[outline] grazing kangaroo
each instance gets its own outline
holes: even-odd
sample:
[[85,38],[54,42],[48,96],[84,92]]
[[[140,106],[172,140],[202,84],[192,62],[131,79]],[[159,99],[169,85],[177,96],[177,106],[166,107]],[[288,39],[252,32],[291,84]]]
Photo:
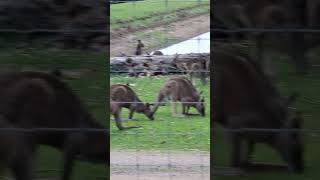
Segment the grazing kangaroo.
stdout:
[[[120,131],[121,130],[122,130],[134,128],[139,128],[139,126],[134,126],[124,127],[121,122],[121,108],[120,103],[119,103],[110,97],[110,111],[112,115],[113,115],[115,119],[116,125]],[[116,95],[123,94],[127,94],[127,89],[125,87],[121,86],[116,86],[118,87],[113,87],[113,92],[110,91],[110,94]]]
[[279,153],[283,160],[287,163],[287,167],[290,172],[302,172],[304,168],[303,151],[303,143],[301,135],[296,132],[292,132],[280,131],[287,129],[301,129],[303,117],[301,113],[292,111],[287,107],[295,100],[295,94],[288,99],[280,96],[277,90],[263,70],[261,66],[247,56],[240,53],[231,48],[231,50],[215,47],[215,61],[213,99],[214,104],[213,108],[214,122],[219,123],[227,129],[236,130],[251,128],[260,130],[267,129],[272,129],[281,130],[276,132],[258,131],[250,131],[230,132],[231,142],[232,142],[231,165],[235,167],[246,167],[251,164],[250,157],[254,151],[254,145],[258,143],[263,143],[268,145]]
[[122,107],[127,108],[130,110],[129,115],[129,119],[132,119],[134,112],[142,113],[146,115],[150,120],[153,120],[153,118],[149,103],[144,104],[138,97],[134,91],[128,86],[130,85],[119,84],[115,84],[111,86],[110,91],[110,99],[115,102],[117,102],[117,106],[121,109]]
[[[109,135],[103,125],[97,122],[82,103],[79,97],[63,82],[58,77],[46,73],[34,72],[18,72],[14,73],[0,74],[0,114],[3,120],[0,120],[0,126],[5,123],[3,126],[29,129],[36,128],[53,128],[57,129],[66,128],[71,129],[80,128],[101,129],[101,131],[70,131],[72,132],[58,131],[51,132],[45,131],[41,131],[32,133],[18,134],[11,138],[15,138],[13,144],[8,147],[12,153],[16,152],[8,162],[2,161],[10,169],[17,180],[32,180],[32,163],[34,154],[39,145],[47,145],[58,149],[63,152],[63,172],[61,178],[63,180],[70,180],[74,164],[76,159],[94,162],[109,163],[109,158],[107,146],[109,139]],[[0,145],[2,148],[7,140],[4,135],[0,135],[2,137],[0,141]]]
[[153,114],[155,113],[164,100],[169,100],[169,99],[173,102],[172,107],[172,115],[175,116],[177,115],[177,111],[176,106],[177,101],[180,101],[182,105],[182,115],[190,115],[189,112],[190,107],[193,107],[197,109],[201,116],[205,116],[205,112],[204,99],[199,96],[203,93],[202,92],[198,93],[196,89],[189,80],[183,77],[173,77],[168,80],[165,83],[162,88],[161,88],[153,110]]

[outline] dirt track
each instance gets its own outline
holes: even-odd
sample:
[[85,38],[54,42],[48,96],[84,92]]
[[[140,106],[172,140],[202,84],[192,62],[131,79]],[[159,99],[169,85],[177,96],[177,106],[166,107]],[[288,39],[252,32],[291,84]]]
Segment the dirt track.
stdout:
[[111,151],[110,158],[111,156],[111,180],[196,180],[210,180],[210,157],[209,153],[201,152],[166,152],[154,151],[150,152],[120,151]]
[[[135,33],[123,34],[120,36],[111,36],[110,47],[110,56],[116,56],[120,54],[120,53],[124,53],[129,55],[134,52],[134,47],[136,44],[136,40],[141,38],[146,46],[146,50],[150,52],[157,49],[157,48],[164,47],[163,45],[159,45],[159,47],[154,47],[153,43],[154,39],[145,37],[144,39],[141,35],[150,33],[154,32],[166,34],[167,37],[176,39],[180,41],[186,40],[193,37],[206,32],[209,32],[210,28],[210,14],[206,14],[202,15],[177,22],[153,28],[148,28],[143,31],[139,31],[139,34]],[[152,48],[148,48],[148,46],[152,46]]]

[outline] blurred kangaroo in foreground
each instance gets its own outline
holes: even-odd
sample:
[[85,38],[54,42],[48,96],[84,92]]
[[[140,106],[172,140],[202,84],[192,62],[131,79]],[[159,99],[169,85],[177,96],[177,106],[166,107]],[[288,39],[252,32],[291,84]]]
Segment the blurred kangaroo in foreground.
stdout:
[[[30,133],[28,132],[17,132],[16,136],[11,136],[0,133],[0,151],[8,154],[0,154],[8,159],[0,159],[12,172],[16,180],[33,180],[32,167],[34,155],[39,145],[47,145],[58,149],[63,152],[63,172],[61,178],[63,180],[70,180],[74,163],[76,159],[107,164],[109,161],[107,146],[109,139],[109,135],[104,126],[96,121],[94,117],[89,113],[79,98],[66,83],[65,83],[55,76],[46,73],[34,72],[19,72],[15,73],[0,74],[0,126],[7,127],[24,128],[28,130],[32,130],[32,128],[54,128],[60,131],[39,131]],[[87,129],[99,129],[102,131],[70,131],[66,132],[61,128],[76,129],[82,128]]]
[[156,103],[152,112],[155,113],[160,105],[161,105],[163,101],[167,100],[171,100],[173,102],[172,105],[172,115],[175,116],[177,115],[177,110],[176,105],[177,101],[180,101],[182,105],[182,115],[192,115],[189,112],[190,107],[195,107],[201,116],[205,116],[205,112],[204,99],[205,98],[201,97],[202,92],[199,93],[189,80],[183,77],[173,77],[168,80],[165,83],[160,90]]
[[[153,120],[153,116],[150,108],[150,104],[148,103],[144,104],[138,97],[134,91],[127,85],[121,84],[113,84],[115,85],[111,85],[110,92],[110,98],[112,102],[113,106],[109,106],[114,108],[113,109],[115,110],[112,111],[114,115],[118,113],[120,113],[122,107],[130,109],[129,110],[129,119],[132,119],[134,112],[142,113],[146,115],[150,120]],[[121,129],[121,123],[119,118],[118,121],[116,117],[116,122],[119,129]]]
[[[0,154],[1,164],[3,165],[5,164],[11,169],[14,176],[16,180],[31,180],[32,178],[32,167],[29,163],[34,158],[30,154],[28,147],[28,142],[23,141],[23,139],[28,135],[22,132],[8,131],[2,131],[0,134]],[[0,128],[14,128],[14,126],[10,123],[9,123],[7,119],[2,116],[0,116]]]
[[[304,169],[304,148],[303,135],[298,132],[285,130],[292,129],[303,129],[303,113],[299,111],[290,108],[297,98],[297,92],[288,97],[283,97],[278,90],[270,78],[259,64],[249,56],[238,51],[234,47],[224,48],[220,48],[217,46],[214,51],[215,57],[214,83],[213,90],[213,101],[215,104],[213,107],[214,123],[219,123],[225,128],[233,131],[228,132],[231,141],[231,149],[230,153],[231,161],[231,166],[238,168],[256,167],[252,160],[252,156],[256,151],[256,145],[261,143],[270,147],[279,154],[286,164],[289,172],[302,173]],[[273,129],[277,131],[265,131],[265,129]],[[251,131],[243,129],[256,129]]]

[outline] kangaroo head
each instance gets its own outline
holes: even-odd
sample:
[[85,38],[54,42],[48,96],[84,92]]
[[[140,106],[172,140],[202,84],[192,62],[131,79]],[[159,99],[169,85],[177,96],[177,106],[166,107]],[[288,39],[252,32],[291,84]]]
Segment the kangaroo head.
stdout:
[[204,98],[203,97],[199,100],[200,101],[196,103],[196,108],[198,112],[199,112],[201,116],[205,116],[205,111]]
[[154,120],[153,115],[151,108],[151,105],[148,103],[144,103],[146,104],[142,104],[138,105],[137,112],[139,112],[145,114],[150,120]]
[[146,115],[150,120],[154,120],[153,114],[154,115],[153,111],[151,109],[151,104],[147,103],[146,103],[145,107],[146,105],[146,109],[145,113],[146,111]]

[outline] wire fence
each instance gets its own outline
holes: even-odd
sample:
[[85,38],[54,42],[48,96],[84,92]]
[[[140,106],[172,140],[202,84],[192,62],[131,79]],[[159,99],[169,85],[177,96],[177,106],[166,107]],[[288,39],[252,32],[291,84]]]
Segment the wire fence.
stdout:
[[[154,115],[154,119],[151,123],[149,119],[143,112],[139,113],[135,112],[133,118],[128,117],[129,111],[122,107],[121,122],[128,126],[137,125],[141,128],[127,130],[124,137],[123,132],[119,131],[115,125],[113,117],[110,117],[111,127],[111,179],[171,179],[210,179],[210,166],[209,143],[210,135],[208,127],[210,126],[210,105],[209,84],[205,85],[201,84],[199,77],[195,76],[192,82],[198,92],[205,91],[202,95],[205,99],[206,117],[201,117],[196,109],[190,109],[191,116],[182,116],[180,113],[180,106],[178,106],[178,113],[175,117],[170,109],[175,105],[181,104],[170,101],[163,101]],[[110,52],[113,57],[134,55],[138,51],[138,55],[146,55],[157,50],[161,51],[163,55],[184,54],[184,52],[179,50],[179,46],[183,47],[190,53],[202,53],[201,46],[211,46],[204,42],[210,42],[210,37],[206,36],[202,36],[184,39],[177,34],[185,28],[174,25],[174,21],[164,20],[167,16],[178,16],[178,20],[186,19],[199,16],[192,12],[201,6],[196,5],[209,6],[209,1],[189,1],[165,0],[163,1],[145,1],[148,3],[157,5],[160,9],[164,7],[164,10],[152,16],[147,16],[139,17],[138,14],[144,10],[144,6],[143,1],[129,2],[127,6],[133,5],[128,13],[131,15],[130,20],[122,20],[125,26],[121,27],[116,26],[112,27],[117,21],[112,19],[117,15],[117,8],[111,10],[111,33]],[[157,97],[160,90],[166,81],[172,77],[180,76],[189,78],[189,74],[196,73],[210,74],[210,70],[206,69],[191,69],[175,68],[170,65],[166,66],[156,67],[150,62],[149,67],[143,66],[133,69],[112,69],[110,66],[110,84],[122,84],[126,85],[134,91],[140,100],[132,102],[127,100],[120,101],[116,96],[113,103],[119,105],[127,104],[135,106],[144,105],[149,105],[151,112],[157,103]],[[130,37],[126,37],[124,32],[128,30],[122,27],[133,25],[133,22],[144,24],[142,29],[148,28],[152,29],[147,31],[142,35]],[[188,101],[184,104],[195,105],[204,104],[199,100],[197,101]],[[137,50],[137,42],[138,38],[144,44],[143,48]],[[143,32],[137,27],[130,27],[134,33],[137,28],[137,34]],[[157,20],[153,23],[149,23],[147,19],[151,20],[156,17]],[[188,131],[185,127],[188,123],[190,127],[195,127]],[[202,34],[203,30],[199,31],[195,30],[195,34]],[[185,9],[185,3],[192,4]],[[185,18],[179,17],[179,14],[185,14]],[[121,47],[116,45],[116,42],[121,43]],[[174,33],[174,28],[179,31]],[[209,80],[209,74],[205,77]]]

